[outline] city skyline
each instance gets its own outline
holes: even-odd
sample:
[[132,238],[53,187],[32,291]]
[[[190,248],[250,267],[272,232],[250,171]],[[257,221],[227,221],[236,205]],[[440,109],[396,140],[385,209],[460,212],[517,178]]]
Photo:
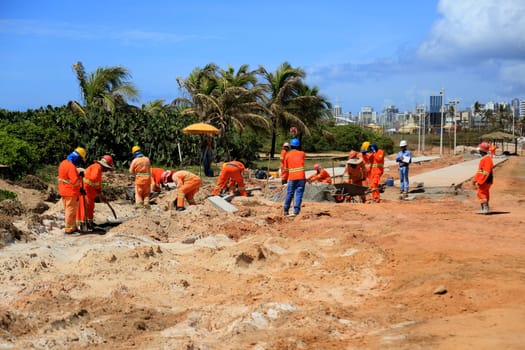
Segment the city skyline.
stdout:
[[71,65],[80,60],[88,73],[99,67],[123,65],[131,72],[133,82],[140,91],[138,105],[159,99],[168,103],[181,95],[175,78],[188,76],[193,69],[214,62],[223,70],[229,65],[236,69],[245,63],[253,70],[261,65],[271,72],[285,61],[306,71],[306,84],[314,86],[334,105],[339,104],[345,112],[358,113],[362,106],[372,106],[377,112],[390,105],[410,112],[416,105],[428,103],[428,96],[439,94],[440,89],[445,89],[445,104],[450,99],[461,99],[460,108],[466,108],[476,102],[510,102],[513,98],[525,99],[525,2],[518,0],[441,0],[392,2],[384,0],[364,2],[338,0],[327,3],[300,1],[279,2],[270,0],[261,5],[236,0],[223,4],[210,1],[179,3],[164,0],[141,4],[118,0],[107,2],[96,0],[83,4],[62,0],[39,1],[30,0],[23,2],[7,1],[0,3],[0,43],[3,48],[0,61],[0,108],[22,111],[48,105],[59,106],[81,98],[78,83]]

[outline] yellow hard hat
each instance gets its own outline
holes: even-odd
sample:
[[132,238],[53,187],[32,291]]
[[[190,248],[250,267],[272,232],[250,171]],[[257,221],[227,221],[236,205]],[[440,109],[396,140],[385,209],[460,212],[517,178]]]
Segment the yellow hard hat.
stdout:
[[84,161],[86,157],[86,155],[87,153],[85,149],[81,147],[77,147],[75,150],[75,152],[79,154]]
[[141,150],[141,148],[137,145],[136,145],[132,147],[132,154],[134,154],[136,152]]
[[368,141],[366,141],[362,143],[361,150],[368,151],[368,150],[370,146],[370,142]]

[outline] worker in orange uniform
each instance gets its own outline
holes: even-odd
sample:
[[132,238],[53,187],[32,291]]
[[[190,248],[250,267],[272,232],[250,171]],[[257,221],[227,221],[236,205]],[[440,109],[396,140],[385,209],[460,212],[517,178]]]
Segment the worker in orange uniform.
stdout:
[[161,192],[162,188],[162,174],[163,174],[165,170],[161,168],[154,167],[152,168],[151,169],[151,192],[155,192],[157,193]]
[[365,148],[367,142],[364,142],[361,148],[361,153],[362,151],[364,161],[369,164],[370,168],[368,175],[369,188],[371,192],[372,198],[376,203],[380,203],[380,181],[384,171],[384,151],[377,146],[374,142],[370,143],[368,148]]
[[495,155],[497,147],[497,145],[493,143],[489,144],[490,157],[493,158]]
[[[364,164],[363,159],[358,156],[358,152],[352,150],[349,154],[349,158],[346,165],[345,170],[343,174],[343,179],[344,183],[353,184],[359,186],[363,186],[363,182],[365,181],[367,176],[366,169]],[[366,201],[366,196],[361,194],[360,198],[363,203],[367,202]]]
[[[300,143],[299,139],[295,138],[290,141],[291,150],[286,155],[284,162],[284,168],[283,179],[287,181],[287,193],[283,207],[285,216],[295,216],[300,213],[301,205],[306,183],[306,179],[304,166],[305,160],[305,152],[300,150]],[[289,213],[291,202],[295,197],[294,211],[293,213]]]
[[[77,166],[80,166],[85,159],[86,155],[86,150],[81,147],[77,147],[73,152],[68,155],[66,159],[61,162],[58,167],[58,190],[63,202],[65,213],[65,234],[73,234],[78,230],[76,224],[76,214],[79,203],[79,197],[81,193],[81,177],[77,170]],[[82,195],[86,193],[82,190]]]
[[290,148],[290,146],[288,142],[285,142],[280,153],[280,169],[281,175],[280,173],[282,185],[286,184],[286,180],[282,179],[282,175],[284,166],[284,160],[286,155]]
[[151,176],[151,164],[149,158],[145,156],[141,151],[140,146],[133,146],[132,153],[134,158],[131,163],[129,173],[135,176],[134,184],[135,186],[135,206],[139,207],[143,205],[145,208],[149,208],[150,206]]
[[313,169],[314,167],[315,173],[308,177],[307,180],[309,182],[319,182],[329,184],[333,183],[332,182],[331,177],[327,170],[323,168],[320,164],[314,164]]
[[481,205],[481,213],[485,214],[489,214],[489,202],[490,196],[489,192],[490,188],[493,183],[493,164],[492,157],[487,154],[490,152],[490,147],[487,142],[483,142],[478,146],[478,150],[482,158],[481,159],[478,166],[478,169],[472,181],[473,185],[477,188],[477,197]]
[[217,183],[212,193],[215,196],[219,195],[222,190],[226,187],[231,188],[236,185],[239,191],[241,196],[248,196],[244,184],[244,178],[243,178],[245,167],[243,163],[239,161],[231,161],[226,163],[225,163],[221,170]]
[[163,175],[163,183],[174,182],[177,188],[177,197],[175,201],[176,211],[181,211],[185,210],[184,204],[185,198],[190,205],[195,205],[194,197],[200,187],[202,182],[199,176],[191,172],[184,170],[175,171],[166,171]]
[[82,231],[89,231],[94,229],[94,219],[95,199],[98,194],[103,198],[102,189],[102,173],[104,172],[113,170],[113,158],[109,155],[104,155],[101,159],[96,161],[84,171],[83,183],[82,185],[86,195],[81,195],[76,215],[76,224],[80,229]]

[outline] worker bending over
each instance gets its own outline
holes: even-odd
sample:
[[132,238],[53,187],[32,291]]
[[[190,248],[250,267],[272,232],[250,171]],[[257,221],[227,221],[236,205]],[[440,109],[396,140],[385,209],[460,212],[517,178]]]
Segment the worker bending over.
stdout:
[[248,196],[244,183],[244,173],[245,167],[243,163],[239,161],[231,161],[224,164],[222,168],[216,185],[211,195],[217,196],[227,187],[232,189],[236,184],[241,196]]
[[329,184],[333,183],[332,182],[331,177],[327,170],[323,168],[320,164],[314,164],[314,167],[315,173],[309,177],[307,179],[308,182],[319,182]]
[[177,190],[177,197],[175,201],[176,211],[181,211],[185,210],[184,204],[185,198],[190,205],[195,205],[194,196],[198,191],[200,187],[202,182],[201,178],[197,175],[191,172],[184,170],[175,171],[165,171],[162,177],[163,183],[172,182],[176,184]]

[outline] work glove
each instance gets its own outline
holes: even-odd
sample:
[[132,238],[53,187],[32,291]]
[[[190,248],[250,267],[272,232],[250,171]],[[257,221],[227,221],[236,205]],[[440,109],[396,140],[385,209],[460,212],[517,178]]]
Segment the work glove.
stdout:
[[79,176],[83,178],[84,176],[84,171],[80,171],[79,174]]
[[99,193],[99,197],[101,201],[105,202],[107,201],[107,197],[103,194],[101,193],[100,195]]
[[80,194],[82,195],[86,195],[86,192],[84,188],[80,188]]
[[283,180],[281,181],[282,185],[283,185],[287,184],[287,180]]

